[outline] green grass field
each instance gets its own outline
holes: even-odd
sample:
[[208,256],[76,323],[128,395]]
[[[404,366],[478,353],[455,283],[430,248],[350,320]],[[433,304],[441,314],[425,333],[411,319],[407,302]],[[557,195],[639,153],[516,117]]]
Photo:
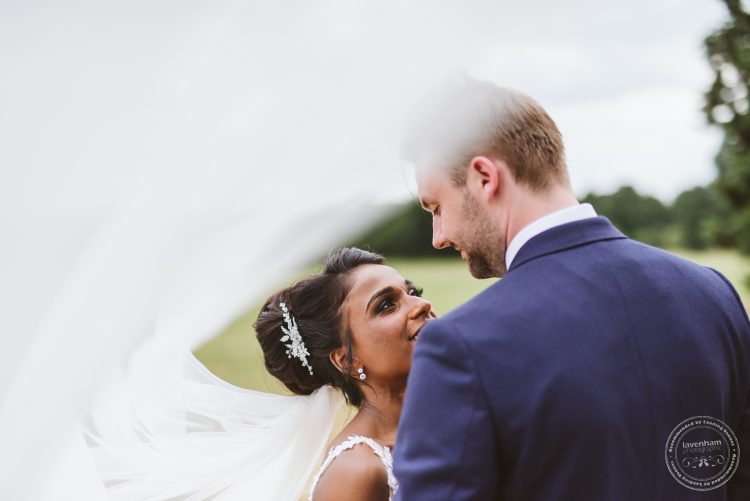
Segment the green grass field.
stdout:
[[[254,309],[236,320],[225,331],[198,350],[195,354],[212,372],[235,385],[270,392],[283,392],[283,386],[265,371],[262,356],[252,326],[258,312]],[[477,280],[470,277],[465,263],[459,259],[394,259],[388,262],[402,274],[425,289],[425,297],[429,298],[438,313],[445,313],[464,302],[491,284],[492,280]],[[733,251],[717,250],[701,252],[690,252],[678,250],[679,254],[698,263],[713,267],[725,274],[738,290],[746,307],[750,307],[750,289],[746,285],[745,277],[750,276],[750,260]]]

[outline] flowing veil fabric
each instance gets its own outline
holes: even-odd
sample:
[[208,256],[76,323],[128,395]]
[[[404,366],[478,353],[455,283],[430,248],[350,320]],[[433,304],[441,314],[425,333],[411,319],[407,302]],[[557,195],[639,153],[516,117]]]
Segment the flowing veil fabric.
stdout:
[[[0,490],[6,499],[108,499],[104,484],[120,499],[171,499],[168,493],[192,488],[196,499],[258,495],[254,499],[296,499],[278,492],[298,494],[318,460],[334,418],[337,399],[326,390],[309,397],[284,397],[235,388],[210,374],[189,352],[247,308],[257,295],[301,263],[313,246],[320,251],[343,230],[348,216],[335,208],[303,214],[287,213],[285,231],[273,232],[254,216],[238,217],[234,201],[224,214],[213,207],[207,219],[195,216],[205,198],[196,204],[180,203],[174,213],[162,208],[159,216],[132,208],[124,218],[108,221],[107,229],[93,239],[26,352],[0,415],[3,446]],[[288,230],[308,243],[305,247],[287,246]],[[268,247],[256,244],[260,230]],[[313,224],[316,218],[325,218],[326,225]],[[278,223],[281,213],[268,226]]]
[[[237,388],[216,377],[188,352],[180,359],[182,370],[168,370],[169,377],[159,377],[157,373],[164,373],[164,365],[153,345],[148,345],[135,355],[131,369],[118,383],[108,382],[107,392],[93,416],[87,437],[101,476],[113,499],[128,500],[160,500],[177,498],[194,500],[299,499],[328,440],[336,412],[342,401],[340,394],[327,386],[308,396],[281,396]],[[137,399],[123,397],[121,391],[137,395]]]
[[460,9],[420,1],[411,6],[333,2],[272,3],[223,0],[215,2],[78,2],[11,1],[0,4],[0,99],[3,111],[0,115],[0,301],[0,498],[14,501],[126,499],[161,499],[160,488],[179,498],[220,496],[279,501],[298,494],[327,437],[335,400],[327,390],[302,398],[270,396],[235,388],[210,375],[189,354],[274,289],[288,282],[292,273],[358,233],[384,214],[377,204],[409,197],[397,151],[404,114],[421,90],[454,66],[478,41],[471,37],[447,37],[462,21]]

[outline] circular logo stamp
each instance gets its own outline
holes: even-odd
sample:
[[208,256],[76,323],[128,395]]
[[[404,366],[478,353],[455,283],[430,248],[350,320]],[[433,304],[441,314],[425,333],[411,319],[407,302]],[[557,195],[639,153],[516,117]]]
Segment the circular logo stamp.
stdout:
[[706,491],[718,488],[727,482],[736,471],[739,464],[740,451],[737,439],[732,430],[723,421],[707,416],[697,416],[685,420],[675,427],[669,436],[665,449],[665,458],[668,470],[678,483],[688,488],[699,491]]

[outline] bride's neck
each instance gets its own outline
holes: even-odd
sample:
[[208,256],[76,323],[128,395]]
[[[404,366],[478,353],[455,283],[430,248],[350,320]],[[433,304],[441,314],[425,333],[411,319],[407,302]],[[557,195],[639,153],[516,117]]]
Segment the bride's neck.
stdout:
[[404,391],[393,391],[373,390],[369,388],[365,392],[365,397],[364,402],[357,416],[368,428],[372,429],[373,438],[387,444],[392,444],[396,436],[396,432],[403,405]]

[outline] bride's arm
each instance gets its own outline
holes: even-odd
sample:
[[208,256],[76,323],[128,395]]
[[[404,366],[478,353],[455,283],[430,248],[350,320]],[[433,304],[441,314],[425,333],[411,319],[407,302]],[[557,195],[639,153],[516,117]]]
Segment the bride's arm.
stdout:
[[356,447],[343,453],[335,459],[321,477],[314,492],[313,501],[388,501],[390,494],[386,472],[383,465],[369,448],[365,447]]

